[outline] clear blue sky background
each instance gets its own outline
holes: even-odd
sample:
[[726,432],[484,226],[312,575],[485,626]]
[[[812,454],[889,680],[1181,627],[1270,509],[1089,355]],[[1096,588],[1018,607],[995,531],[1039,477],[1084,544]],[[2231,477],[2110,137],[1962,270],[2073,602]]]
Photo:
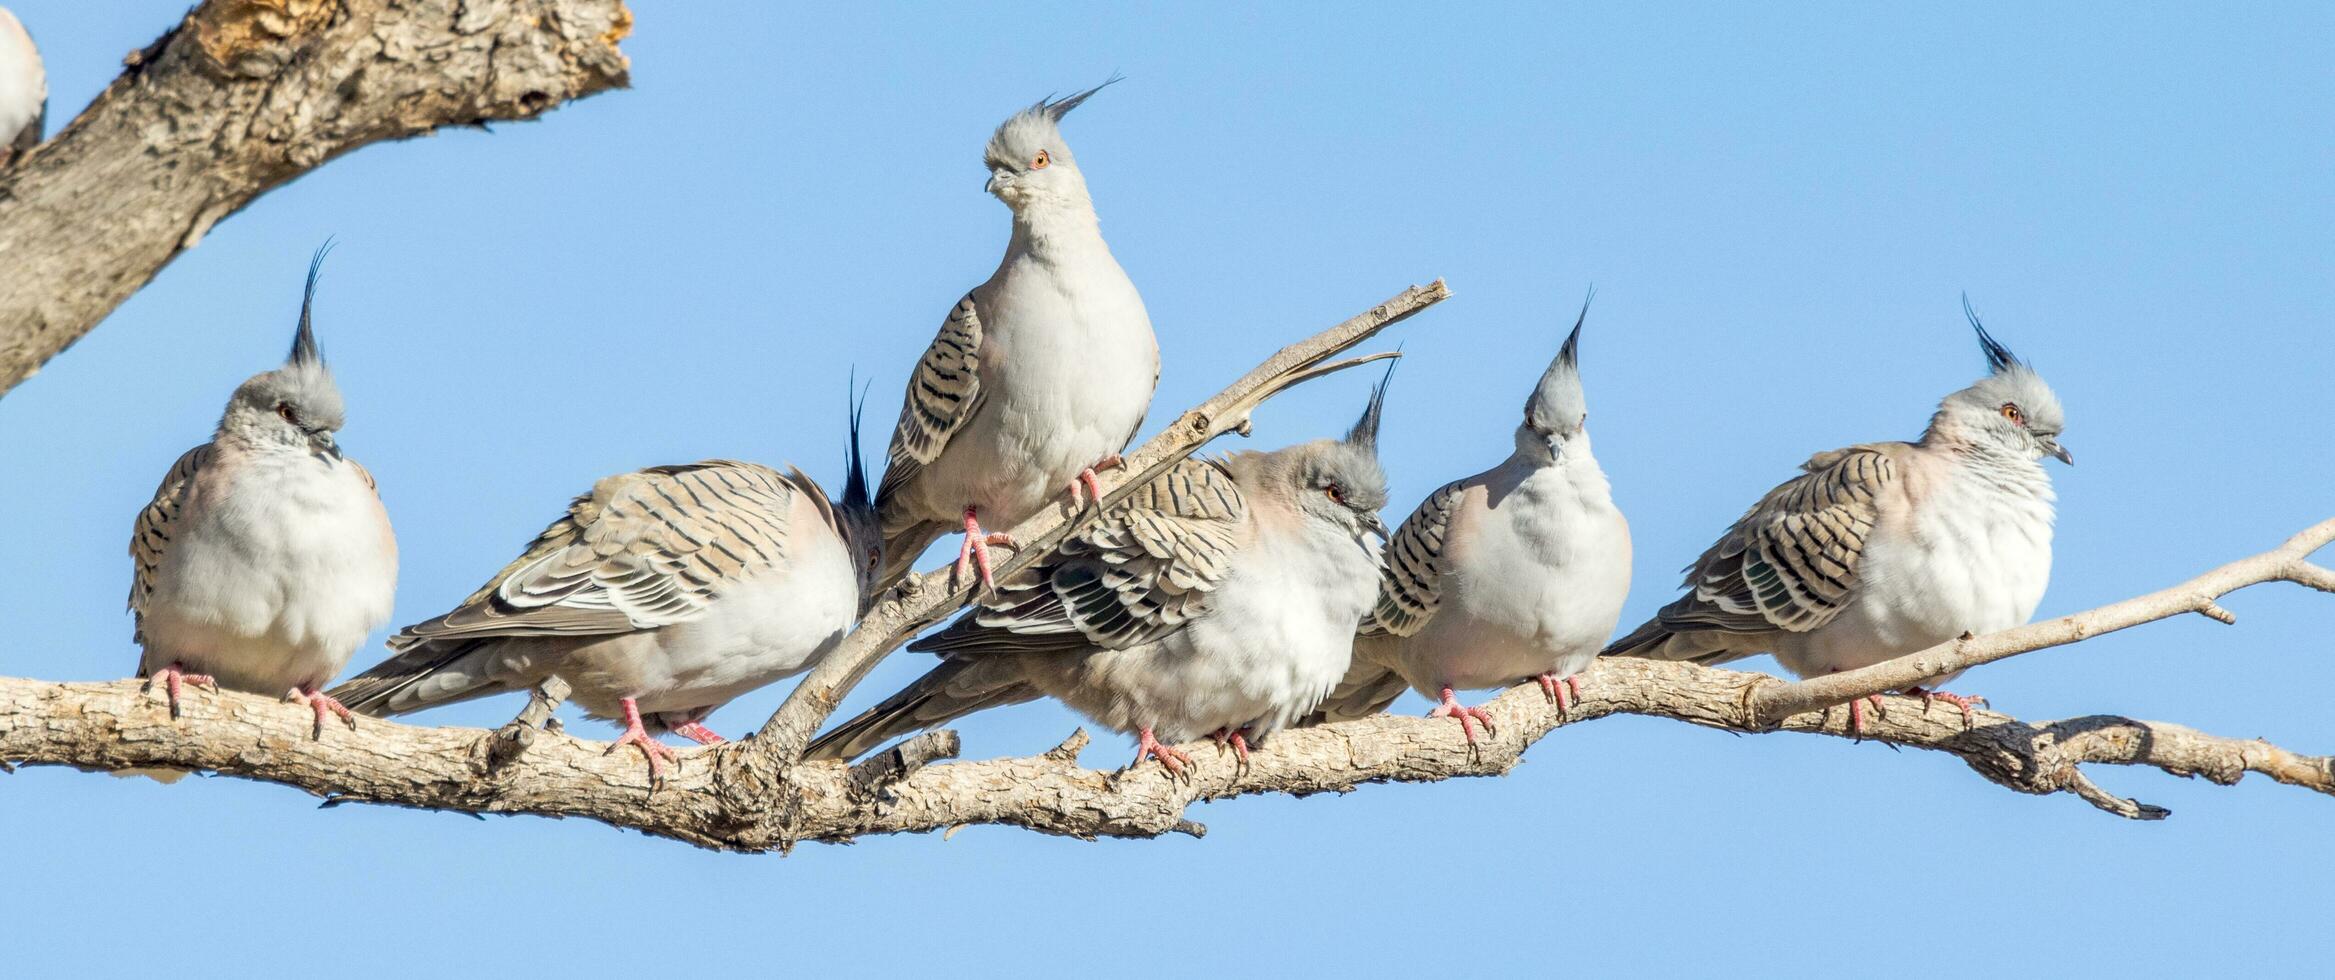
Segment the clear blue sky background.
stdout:
[[[1638,535],[1632,623],[1672,597],[1676,570],[1811,451],[1917,433],[1937,399],[1982,370],[1955,297],[1966,289],[1998,334],[2053,381],[2069,407],[2057,573],[2041,612],[2060,615],[2158,587],[2273,544],[2333,511],[2335,240],[2335,12],[2323,4],[1941,8],[1357,10],[843,9],[859,5],[639,3],[634,86],[519,124],[362,149],[231,218],[0,408],[4,674],[89,679],[131,671],[124,546],[132,518],[176,453],[205,438],[232,386],[282,356],[309,250],[335,234],[318,327],[352,407],[342,444],[375,471],[404,545],[398,623],[437,613],[476,585],[597,476],[721,454],[839,472],[845,372],[874,377],[880,442],[908,367],[955,298],[994,268],[1008,217],[979,187],[981,145],[998,120],[1036,97],[1127,74],[1067,124],[1115,249],[1149,301],[1166,363],[1154,421],[1197,402],[1271,351],[1416,282],[1448,276],[1457,298],[1385,336],[1407,346],[1384,434],[1399,520],[1428,489],[1503,457],[1517,409],[1590,283],[1599,287],[1582,354],[1600,454]],[[2176,812],[2163,824],[2121,823],[2073,799],[2012,795],[1946,757],[1802,736],[1737,737],[1657,720],[1615,718],[1554,733],[1512,778],[1201,806],[1207,840],[1081,843],[997,828],[806,848],[789,858],[722,856],[587,823],[334,808],[286,788],[215,778],[165,786],[42,769],[0,779],[0,900],[12,974],[325,972],[335,976],[863,973],[930,965],[992,975],[1675,971],[1700,975],[1920,970],[2214,975],[2269,960],[2283,974],[2329,957],[2335,802],[2253,777],[2236,789],[2113,768],[2097,779]],[[2235,629],[2191,617],[1978,670],[1960,686],[2034,720],[2111,711],[2329,752],[2335,599],[2267,586],[2230,599]],[[58,127],[184,8],[180,2],[13,1],[45,49]],[[1258,417],[1257,442],[1273,446],[1339,430],[1362,401],[1367,379],[1342,375],[1276,401]],[[1075,723],[1060,708],[1030,705],[968,722],[971,755],[1048,748]],[[519,707],[507,699],[422,716],[428,723],[497,724]],[[730,733],[756,725],[783,692],[765,690],[714,717]],[[926,664],[903,654],[868,680],[851,707],[885,694]],[[1128,747],[1106,736],[1086,761],[1115,767]]]

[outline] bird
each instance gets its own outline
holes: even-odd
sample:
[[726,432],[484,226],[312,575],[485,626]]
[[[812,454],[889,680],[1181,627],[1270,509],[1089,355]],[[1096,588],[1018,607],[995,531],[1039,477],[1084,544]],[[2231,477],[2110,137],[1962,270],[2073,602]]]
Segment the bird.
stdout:
[[5,7],[0,7],[0,169],[10,166],[17,157],[42,141],[46,109],[47,93],[44,67],[37,49],[28,33],[16,16]]
[[1631,542],[1627,521],[1612,500],[1608,481],[1592,452],[1577,353],[1587,304],[1526,402],[1510,456],[1488,470],[1444,485],[1430,494],[1396,531],[1386,547],[1377,603],[1356,640],[1353,666],[1313,721],[1361,717],[1384,710],[1406,687],[1441,702],[1432,717],[1455,717],[1472,745],[1477,722],[1492,727],[1485,709],[1460,706],[1454,691],[1534,681],[1564,709],[1568,690],[1578,697],[1578,674],[1591,664],[1617,624],[1630,582]]
[[1003,259],[992,276],[958,301],[913,372],[887,455],[887,469],[876,495],[887,555],[878,585],[895,584],[930,543],[956,529],[964,534],[954,572],[960,580],[976,567],[983,587],[994,586],[990,546],[1011,546],[1011,538],[983,529],[1014,527],[1065,490],[1076,507],[1082,488],[1099,501],[1097,470],[1117,465],[1148,411],[1159,373],[1158,345],[1142,299],[1103,238],[1080,164],[1060,131],[1061,120],[1116,78],[1061,99],[1042,99],[999,124],[985,150],[986,189],[1012,210],[1012,231]]
[[[1686,571],[1686,593],[1603,653],[1717,665],[1765,652],[1802,679],[1869,666],[1957,638],[2027,623],[2045,592],[2051,567],[2055,493],[2042,458],[2072,465],[2074,456],[2059,441],[2066,420],[2060,400],[2037,372],[1994,338],[1965,297],[1963,310],[1987,361],[1988,375],[1944,398],[1917,441],[1868,443],[1817,454],[1802,465],[1802,474],[1768,492]],[[1904,692],[1950,703],[1968,717],[1983,700],[1939,691],[1958,671],[1927,679]],[[1850,703],[1852,729],[1864,731],[1863,698]]]
[[624,732],[608,752],[634,745],[645,756],[652,785],[679,756],[653,736],[667,731],[709,746],[724,741],[702,723],[708,714],[742,694],[811,668],[843,639],[867,603],[881,548],[859,445],[859,409],[850,410],[845,490],[835,502],[805,473],[726,459],[653,467],[600,479],[486,584],[445,614],[405,627],[387,642],[392,656],[333,690],[353,711],[391,716],[534,686],[556,674],[590,717],[620,722]]
[[328,713],[355,725],[346,707],[319,689],[342,669],[369,634],[387,624],[392,610],[398,565],[396,539],[370,473],[340,450],[335,435],[346,420],[343,398],[316,342],[310,314],[328,242],[310,262],[294,344],[283,366],[251,377],[235,390],[211,440],[180,455],[136,521],[130,545],[134,576],[128,602],[142,654],[137,675],[163,685],[172,717],[179,717],[182,684],[228,688],[304,702],[314,713],[312,737],[321,738]]
[[1193,760],[1174,745],[1208,734],[1241,753],[1310,713],[1347,671],[1355,628],[1376,597],[1385,482],[1375,446],[1386,385],[1381,380],[1361,418],[1341,440],[1317,440],[1278,450],[1181,461],[1036,562],[1004,578],[973,610],[909,648],[941,655],[941,664],[894,696],[814,740],[807,757],[849,760],[894,738],[983,709],[1053,696],[1103,726],[1137,737],[1135,766],[1154,758],[1172,775],[1185,776]]

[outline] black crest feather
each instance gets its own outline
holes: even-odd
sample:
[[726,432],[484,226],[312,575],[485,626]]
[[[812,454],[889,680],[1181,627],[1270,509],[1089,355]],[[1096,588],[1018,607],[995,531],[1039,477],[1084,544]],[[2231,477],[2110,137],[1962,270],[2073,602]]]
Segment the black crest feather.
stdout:
[[322,358],[314,337],[312,326],[312,305],[324,260],[336,244],[329,237],[314,253],[307,273],[297,331],[286,363],[298,365],[321,364]]
[[[862,447],[861,427],[866,395],[873,382],[866,386],[859,386],[856,381],[856,369],[847,379],[848,436],[847,457],[847,471],[842,503],[845,508],[864,508],[870,505],[869,486]],[[856,398],[852,391],[854,387],[858,388]]]
[[1371,397],[1361,417],[1348,432],[1344,441],[1375,455],[1385,395],[1393,373],[1401,358],[1398,350],[1397,355],[1389,360],[1389,366],[1379,382],[1374,386]]
[[1042,112],[1057,123],[1065,116],[1089,98],[1106,87],[1124,80],[1124,76],[1115,73],[1101,84],[1058,100],[1049,97],[1041,100],[1033,107],[1033,111]]
[[2014,354],[1992,337],[1983,324],[1965,293],[1962,297],[1962,305],[1968,321],[1975,331],[1987,359],[1991,372],[1999,374],[2009,368],[2022,363]]
[[1568,366],[1577,366],[1578,341],[1585,319],[1596,292],[1593,284],[1588,291],[1574,325],[1560,349],[1559,362]]

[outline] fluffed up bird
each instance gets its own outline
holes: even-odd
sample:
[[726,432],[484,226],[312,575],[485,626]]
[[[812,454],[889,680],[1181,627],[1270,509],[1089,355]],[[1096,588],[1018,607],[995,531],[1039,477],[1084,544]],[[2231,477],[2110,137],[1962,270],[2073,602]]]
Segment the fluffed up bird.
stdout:
[[852,407],[844,496],[834,503],[808,475],[728,459],[659,467],[603,478],[484,586],[446,614],[406,627],[388,642],[395,655],[333,690],[352,710],[390,716],[530,687],[555,674],[569,683],[572,698],[593,718],[620,721],[625,731],[610,751],[633,744],[645,755],[652,782],[679,756],[653,736],[666,730],[706,745],[723,741],[701,723],[708,714],[740,695],[813,666],[845,636],[869,594],[880,546],[859,447],[859,410]]
[[1384,710],[1406,687],[1442,700],[1433,717],[1458,717],[1468,742],[1475,742],[1475,723],[1491,724],[1486,711],[1459,705],[1454,691],[1535,681],[1562,706],[1615,628],[1630,581],[1631,543],[1627,522],[1611,500],[1609,484],[1591,450],[1576,354],[1587,304],[1525,405],[1512,454],[1498,466],[1439,488],[1397,529],[1388,545],[1377,605],[1358,636],[1351,670],[1317,716],[1317,720],[1351,719]]
[[10,166],[17,157],[42,141],[47,97],[44,67],[36,47],[20,21],[6,7],[0,7],[0,169]]
[[1345,440],[1319,440],[1271,452],[1239,452],[1220,459],[1188,460],[1148,484],[1041,560],[1000,581],[975,610],[910,649],[940,653],[942,664],[891,698],[815,740],[808,754],[815,758],[853,758],[891,739],[986,708],[1051,696],[1112,730],[1138,737],[1137,764],[1150,757],[1179,775],[1192,760],[1173,745],[1211,733],[1247,757],[1249,743],[1304,718],[1347,672],[1356,624],[1375,598],[1378,576],[1374,537],[1383,539],[1384,476],[1375,453],[1384,382]]
[[397,571],[397,544],[370,474],[338,449],[334,435],[344,424],[344,401],[313,337],[311,307],[327,246],[317,251],[309,268],[294,345],[284,366],[249,378],[236,389],[211,440],[181,455],[137,519],[129,550],[135,567],[129,603],[143,651],[138,675],[163,684],[173,717],[178,715],[182,684],[216,685],[303,701],[313,710],[317,738],[329,712],[354,724],[346,708],[318,690],[344,667],[358,646],[390,617]]
[[910,378],[877,500],[887,555],[877,583],[885,588],[903,576],[928,544],[954,529],[965,533],[956,568],[960,578],[973,566],[986,586],[992,584],[990,547],[1011,542],[984,529],[1016,526],[1058,493],[1097,489],[1094,469],[1116,465],[1146,415],[1158,378],[1158,347],[1142,299],[1104,242],[1080,165],[1059,130],[1060,120],[1103,86],[1060,99],[1040,101],[1001,123],[986,147],[987,189],[1013,213],[1012,235],[997,271],[958,302]]
[[[1969,634],[2000,630],[2027,622],[2044,593],[2051,568],[2054,491],[2040,459],[2073,460],[2059,440],[2065,421],[2060,401],[2043,379],[1990,335],[1965,299],[1964,310],[1990,366],[1989,375],[1944,399],[1919,441],[1870,443],[1818,454],[1803,465],[1804,474],[1770,491],[1686,571],[1686,594],[1607,649],[1606,654],[1719,664],[1767,651],[1796,676],[1807,677],[1866,667]],[[1936,691],[1960,672],[1932,678],[1906,692],[1953,703],[1967,715],[1976,699]],[[1852,728],[1863,731],[1861,700],[1851,703]]]

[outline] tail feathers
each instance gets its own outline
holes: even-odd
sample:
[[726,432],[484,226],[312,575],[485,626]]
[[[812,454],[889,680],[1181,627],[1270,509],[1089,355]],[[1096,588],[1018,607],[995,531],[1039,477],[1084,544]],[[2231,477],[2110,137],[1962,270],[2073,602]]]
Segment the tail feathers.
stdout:
[[1608,645],[1599,656],[1623,656],[1655,660],[1692,662],[1705,666],[1714,666],[1754,656],[1761,652],[1750,635],[1710,631],[1677,632],[1666,626],[1658,617],[1645,623],[1626,636]]
[[352,710],[380,717],[402,714],[500,693],[509,687],[494,669],[493,649],[497,639],[478,639],[447,643],[421,642],[413,645],[326,693]]
[[813,740],[805,752],[806,758],[846,761],[861,756],[894,739],[944,724],[976,711],[1034,700],[1040,693],[1024,681],[1014,657],[987,657],[948,659],[883,702]]
[[913,570],[915,563],[932,543],[953,529],[951,525],[926,522],[912,525],[895,533],[886,534],[883,544],[883,558],[871,594],[880,594],[889,589]]

